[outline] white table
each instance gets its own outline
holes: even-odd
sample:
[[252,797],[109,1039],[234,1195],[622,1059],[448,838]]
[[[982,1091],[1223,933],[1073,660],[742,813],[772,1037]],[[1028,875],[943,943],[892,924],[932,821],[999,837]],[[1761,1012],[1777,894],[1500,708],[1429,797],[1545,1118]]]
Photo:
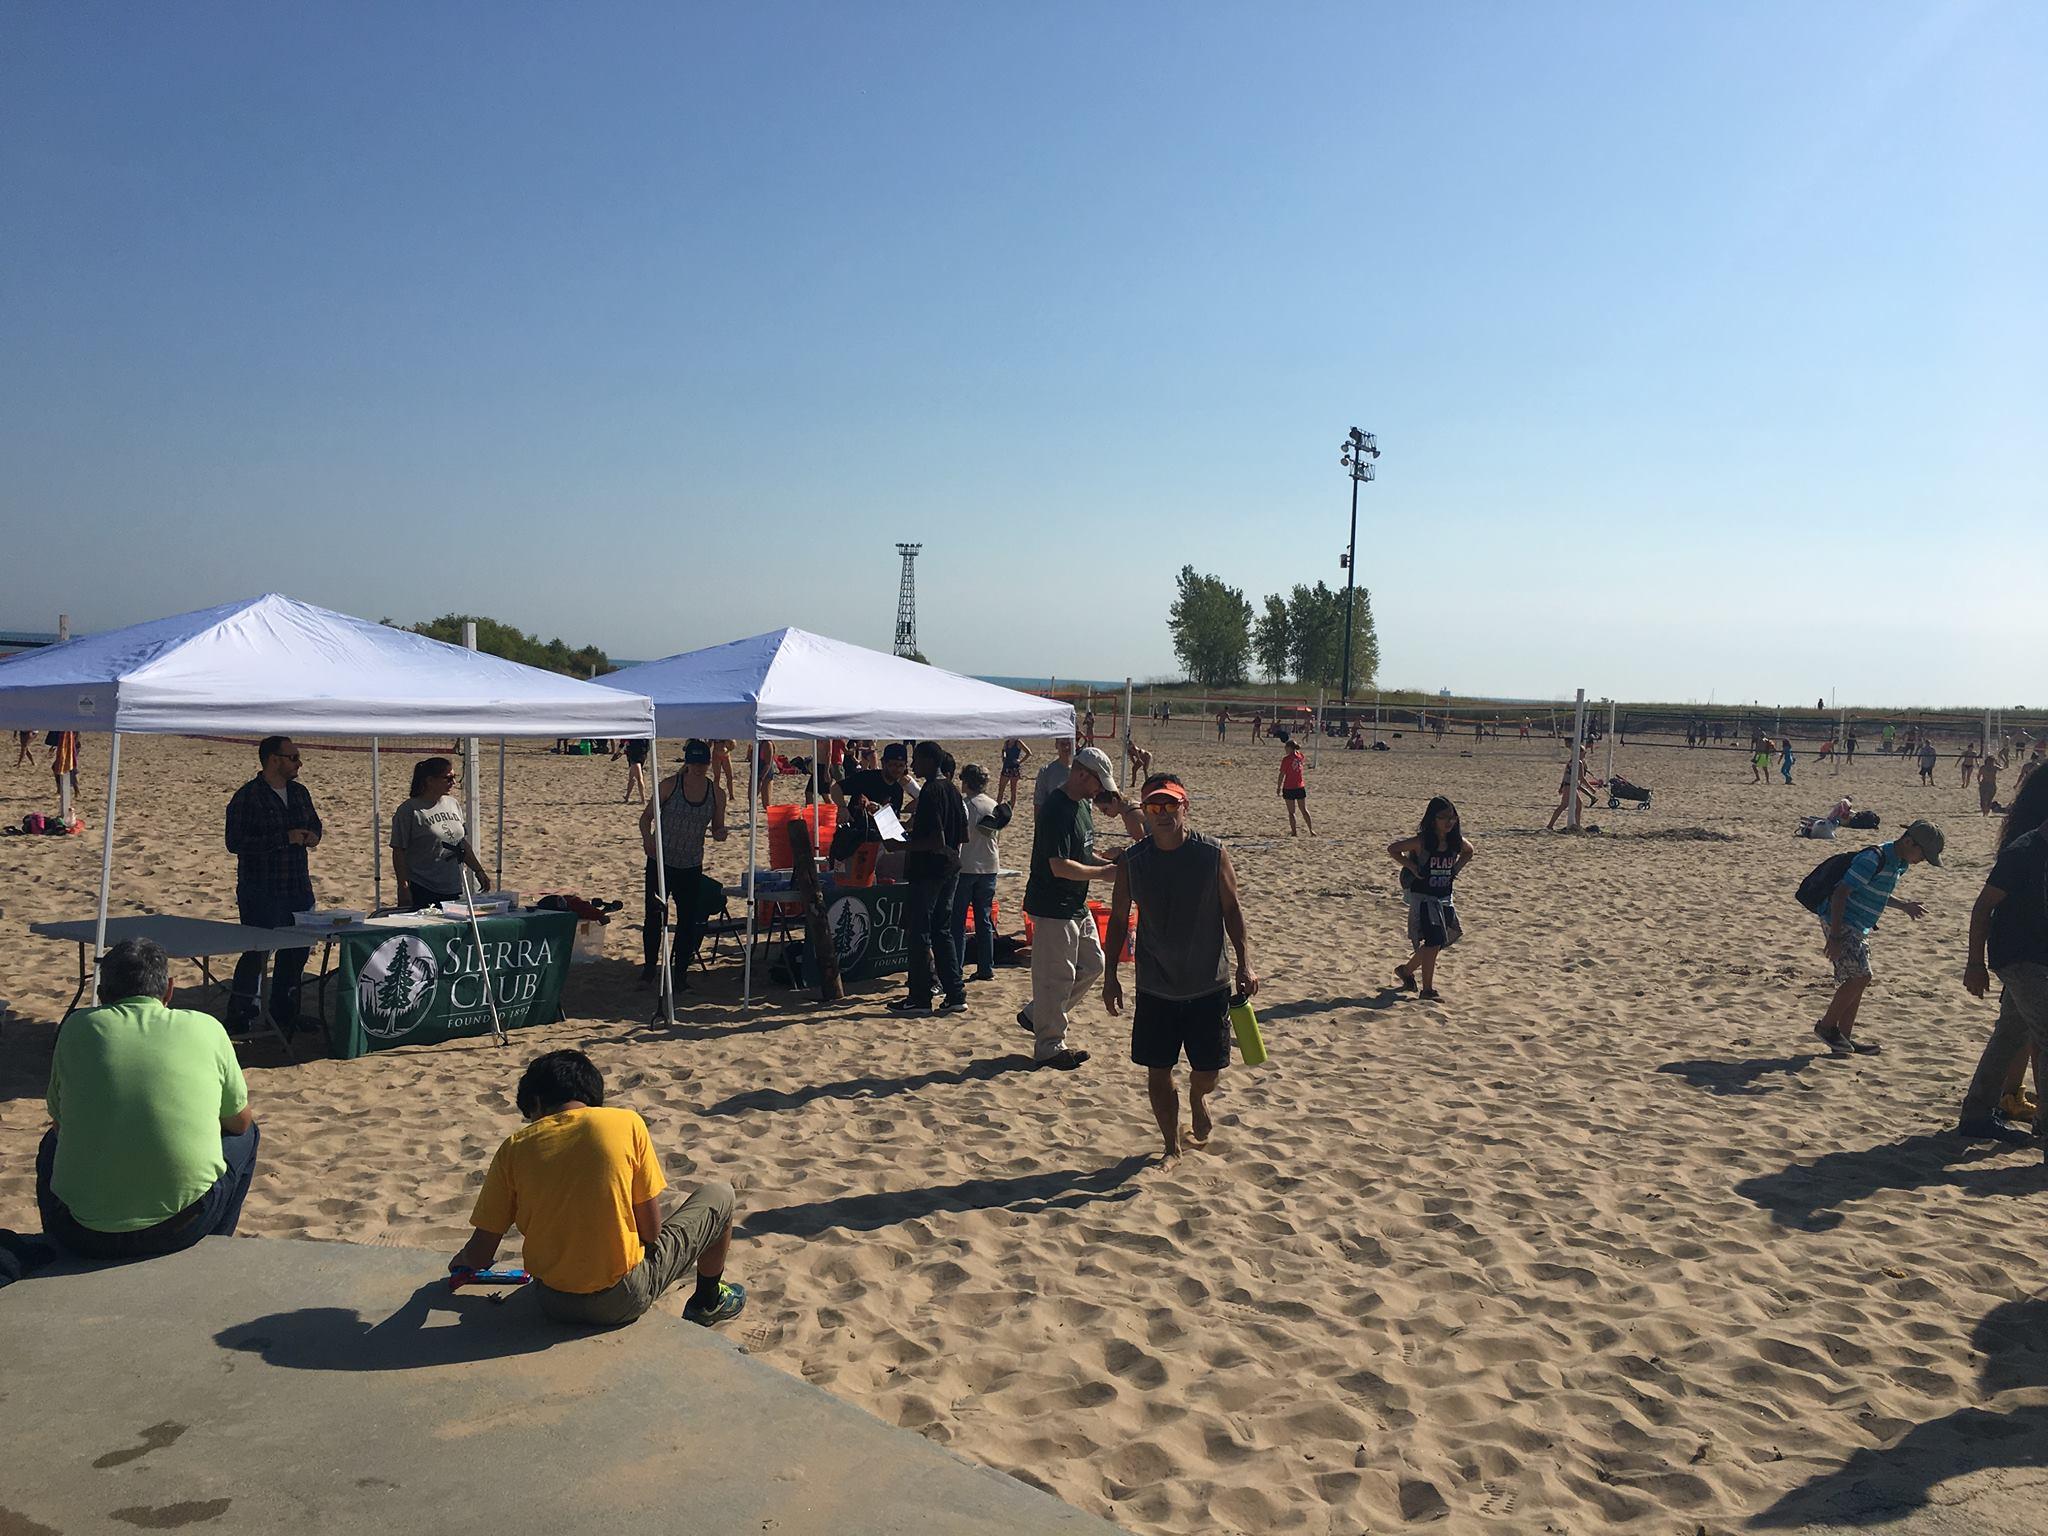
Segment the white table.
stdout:
[[[274,953],[278,951],[312,947],[334,931],[308,928],[261,928],[223,921],[165,914],[108,917],[105,936],[109,945],[128,939],[147,939],[162,947],[170,958],[198,962],[205,985],[219,985],[210,970],[211,958],[253,952]],[[78,987],[65,1013],[75,1010],[93,980],[87,956],[97,934],[95,918],[31,924],[31,934],[78,945]],[[271,1018],[267,1009],[268,969],[258,997],[258,1016],[295,1061],[288,1039]]]

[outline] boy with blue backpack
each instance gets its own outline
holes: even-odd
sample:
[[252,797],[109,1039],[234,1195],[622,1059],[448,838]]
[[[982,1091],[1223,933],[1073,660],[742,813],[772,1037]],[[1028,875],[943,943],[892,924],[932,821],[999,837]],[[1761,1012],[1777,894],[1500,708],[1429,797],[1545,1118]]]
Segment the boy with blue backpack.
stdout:
[[1877,1054],[1881,1048],[1877,1043],[1854,1039],[1853,1032],[1862,997],[1872,977],[1867,941],[1886,907],[1897,908],[1916,921],[1926,910],[1919,902],[1896,900],[1892,893],[1906,867],[1924,861],[1939,868],[1945,835],[1929,821],[1916,820],[1894,841],[1834,856],[1815,868],[1798,887],[1797,900],[1820,919],[1825,931],[1825,952],[1833,968],[1837,991],[1813,1030],[1834,1055]]

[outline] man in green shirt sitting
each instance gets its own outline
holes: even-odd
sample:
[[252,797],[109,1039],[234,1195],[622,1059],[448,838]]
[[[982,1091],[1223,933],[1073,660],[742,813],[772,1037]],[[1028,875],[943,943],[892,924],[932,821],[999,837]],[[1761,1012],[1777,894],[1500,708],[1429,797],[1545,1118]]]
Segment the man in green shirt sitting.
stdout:
[[76,1256],[93,1259],[133,1259],[179,1251],[210,1235],[233,1235],[252,1177],[259,1137],[234,1049],[219,1021],[205,1013],[171,1008],[170,960],[161,947],[145,938],[121,941],[107,951],[99,971],[99,1007],[72,1014],[59,1029],[46,1103],[54,1125],[39,1145],[35,1191],[46,1235]]

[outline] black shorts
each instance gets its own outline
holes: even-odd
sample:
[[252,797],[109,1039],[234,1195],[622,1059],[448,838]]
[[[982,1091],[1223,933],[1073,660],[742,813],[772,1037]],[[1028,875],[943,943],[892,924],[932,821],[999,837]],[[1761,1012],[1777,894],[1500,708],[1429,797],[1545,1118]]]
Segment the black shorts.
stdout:
[[1131,1059],[1138,1065],[1167,1069],[1176,1066],[1184,1050],[1190,1067],[1198,1071],[1221,1072],[1228,1064],[1230,1051],[1229,990],[1224,989],[1194,1000],[1169,1000],[1140,991],[1135,994],[1132,1022]]
[[1305,802],[1307,791],[1305,786],[1283,789],[1282,796],[1284,800]]

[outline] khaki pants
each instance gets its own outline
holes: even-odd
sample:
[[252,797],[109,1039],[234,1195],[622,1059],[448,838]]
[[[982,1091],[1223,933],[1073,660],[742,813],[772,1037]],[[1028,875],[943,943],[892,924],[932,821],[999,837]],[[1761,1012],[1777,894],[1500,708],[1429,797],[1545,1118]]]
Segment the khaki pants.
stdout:
[[1099,983],[1104,967],[1104,957],[1093,915],[1085,913],[1076,919],[1033,918],[1032,957],[1033,1000],[1031,1010],[1035,1037],[1034,1058],[1043,1062],[1065,1048],[1069,1018],[1075,1008]]
[[[1961,1117],[1966,1123],[1988,1119],[1997,1107],[2005,1078],[2014,1060],[2026,1052],[2048,1050],[2048,967],[2028,961],[2006,966],[1997,973],[2002,985],[2000,1008],[1994,1030],[1985,1047],[1962,1106]],[[2048,1145],[2048,1114],[2035,1120],[2035,1138]]]
[[687,1274],[732,1220],[736,1194],[729,1183],[714,1180],[698,1188],[663,1224],[654,1244],[647,1248],[639,1265],[606,1290],[585,1294],[560,1292],[535,1282],[542,1313],[557,1321],[608,1326],[627,1324],[641,1316],[658,1296]]

